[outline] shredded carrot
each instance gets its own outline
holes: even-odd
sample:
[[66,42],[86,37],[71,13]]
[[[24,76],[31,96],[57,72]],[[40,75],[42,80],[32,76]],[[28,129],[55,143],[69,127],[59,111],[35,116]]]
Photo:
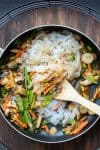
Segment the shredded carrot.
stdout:
[[54,86],[55,85],[51,85],[44,91],[44,95],[48,93]]
[[54,86],[53,82],[55,81],[51,81],[47,86],[43,88],[43,93],[46,94],[54,87]]
[[2,110],[5,111],[10,100],[10,95],[7,94],[4,99],[3,104],[1,106]]
[[24,52],[23,50],[18,50],[15,56],[17,58],[22,56]]
[[89,64],[87,64],[88,73],[89,71],[91,74],[92,70],[91,65]]
[[83,72],[82,75],[83,78],[87,77],[86,76],[86,72]]
[[87,73],[92,73],[92,69],[90,64],[87,64],[87,68],[85,72],[83,72],[82,77],[84,77],[85,78]]
[[84,92],[82,92],[83,97],[87,99],[88,99],[88,95]]
[[19,127],[26,128],[27,128],[27,124],[23,122],[20,120],[18,115],[16,113],[14,116],[13,114],[12,123],[13,121],[16,125],[16,122],[18,126],[19,124]]
[[51,109],[54,111],[58,109],[62,104],[64,102],[58,102],[57,105],[56,105]]
[[30,78],[31,77],[36,73],[35,71],[31,71],[29,74]]
[[90,123],[86,120],[86,121],[81,122],[81,124],[79,124],[77,128],[71,132],[71,136],[73,134],[77,134],[86,126],[88,125],[86,124]]
[[41,128],[45,130],[49,135],[50,131],[47,125],[43,125]]
[[78,123],[80,123],[87,119],[87,116],[85,116],[81,118]]
[[93,97],[94,99],[99,98],[100,98],[100,87],[99,87],[97,88],[96,89],[96,90],[93,95]]
[[34,112],[31,111],[33,110],[29,110],[29,112],[32,117],[32,118],[37,119],[38,118]]

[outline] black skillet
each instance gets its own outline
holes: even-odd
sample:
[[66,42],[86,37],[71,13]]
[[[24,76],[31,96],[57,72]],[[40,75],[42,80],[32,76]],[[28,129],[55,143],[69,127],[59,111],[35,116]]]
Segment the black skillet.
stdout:
[[[12,40],[3,51],[1,48],[1,56],[0,61],[3,64],[7,63],[7,60],[11,54],[10,51],[10,49],[14,48],[16,45],[16,43],[25,41],[25,39],[26,39],[32,35],[36,35],[37,32],[44,31],[61,31],[66,30],[72,32],[74,34],[76,34],[80,35],[83,41],[84,42],[91,46],[97,54],[97,64],[98,62],[100,67],[100,50],[92,40],[84,34],[82,33],[81,32],[69,27],[57,25],[46,25],[42,26],[34,27],[22,33]],[[75,135],[68,136],[66,135],[62,135],[60,131],[59,126],[58,129],[59,129],[57,135],[53,136],[41,133],[33,134],[35,133],[30,133],[26,131],[24,131],[20,129],[12,124],[11,123],[8,118],[6,118],[4,114],[0,108],[0,110],[1,114],[5,121],[16,131],[20,134],[32,140],[47,143],[57,143],[70,141],[80,136],[85,133],[91,128],[92,128],[99,119],[100,118],[96,115],[89,115],[88,117],[89,123],[79,134]],[[94,86],[91,87],[90,95],[92,95],[94,88],[96,87]],[[100,104],[100,100],[97,100],[97,103]]]

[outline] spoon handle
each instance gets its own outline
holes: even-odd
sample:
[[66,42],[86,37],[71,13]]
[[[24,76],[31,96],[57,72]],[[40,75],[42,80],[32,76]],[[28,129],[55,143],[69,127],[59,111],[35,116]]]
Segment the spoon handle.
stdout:
[[[100,106],[84,98],[80,95],[76,93],[76,96],[73,98],[76,99],[75,101],[87,108],[96,114],[100,116]],[[78,96],[77,97],[77,95],[78,95]]]

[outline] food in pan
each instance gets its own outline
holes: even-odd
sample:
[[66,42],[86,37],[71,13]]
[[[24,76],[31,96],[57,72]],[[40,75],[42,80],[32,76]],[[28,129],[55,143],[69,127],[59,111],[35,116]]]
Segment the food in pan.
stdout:
[[[55,100],[54,98],[57,94],[57,93],[61,92],[62,86],[61,86],[64,79],[69,80],[72,84],[78,79],[76,88],[80,94],[84,97],[93,101],[100,97],[100,87],[98,86],[100,78],[100,72],[96,62],[97,56],[94,49],[89,45],[83,42],[80,36],[64,31],[62,32],[54,31],[48,33],[44,32],[38,33],[34,38],[34,35],[29,38],[25,41],[17,44],[14,48],[10,50],[11,54],[6,64],[1,65],[0,78],[0,87],[1,107],[5,115],[9,118],[12,123],[21,128],[30,132],[46,132],[47,134],[56,135],[58,131],[58,125],[61,129],[62,134],[70,135],[77,134],[85,127],[89,124],[87,118],[89,114],[93,114],[94,113],[80,105],[72,102],[67,102]],[[92,83],[97,85],[91,98],[89,94]]]

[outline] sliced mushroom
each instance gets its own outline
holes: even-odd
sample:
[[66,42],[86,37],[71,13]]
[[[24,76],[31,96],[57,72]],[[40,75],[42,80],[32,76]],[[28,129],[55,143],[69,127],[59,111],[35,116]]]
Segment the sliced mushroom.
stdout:
[[51,127],[50,129],[50,133],[51,135],[55,135],[57,132],[57,128],[55,127]]
[[87,64],[91,64],[92,63],[94,59],[94,55],[91,53],[84,53],[82,56],[82,61]]
[[88,111],[88,109],[81,105],[79,108],[81,114],[86,114]]

